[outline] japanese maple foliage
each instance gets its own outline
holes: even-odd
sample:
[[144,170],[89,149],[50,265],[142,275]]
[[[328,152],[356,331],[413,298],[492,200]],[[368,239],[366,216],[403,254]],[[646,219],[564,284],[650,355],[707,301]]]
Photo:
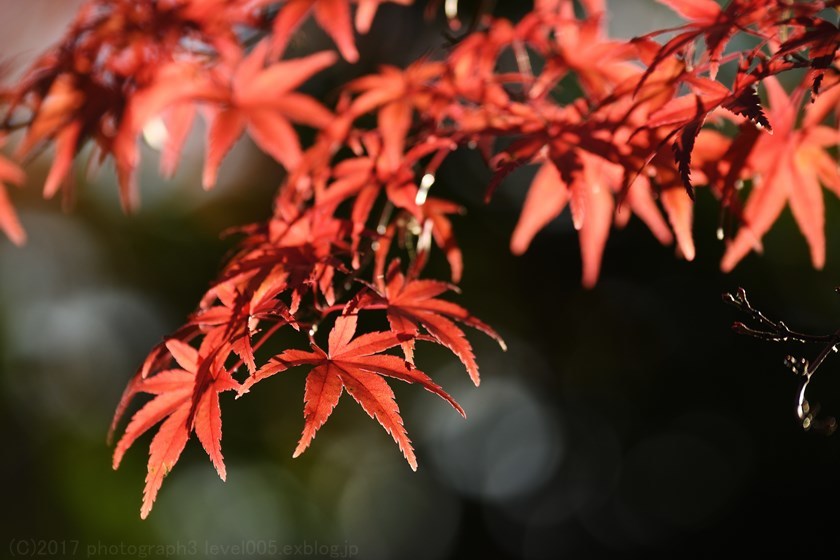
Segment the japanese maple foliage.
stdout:
[[[442,345],[454,354],[477,386],[480,372],[461,324],[501,340],[491,328],[442,295],[456,286],[421,277],[431,251],[441,250],[451,267],[451,282],[459,282],[464,266],[451,218],[462,210],[449,200],[430,195],[438,168],[452,152],[477,149],[494,175],[485,195],[489,198],[507,175],[526,165],[537,169],[511,240],[511,251],[523,254],[535,236],[567,207],[580,240],[583,285],[595,285],[610,230],[637,215],[663,245],[676,242],[681,257],[694,259],[692,200],[703,185],[721,204],[722,269],[730,270],[759,243],[788,203],[820,268],[825,260],[823,186],[840,195],[836,152],[840,98],[838,0],[803,1],[787,0],[659,0],[686,20],[686,24],[626,41],[608,37],[604,1],[540,0],[517,22],[480,14],[454,44],[402,68],[387,67],[346,84],[332,108],[296,90],[339,58],[331,51],[290,58],[285,52],[294,31],[310,17],[330,36],[346,62],[359,59],[353,32],[369,30],[381,0],[88,0],[60,44],[39,58],[19,82],[4,92],[4,130],[26,129],[16,145],[19,159],[52,145],[56,150],[43,195],[72,194],[72,164],[84,145],[93,143],[98,161],[114,160],[125,209],[137,207],[135,177],[139,161],[138,140],[149,123],[159,118],[168,133],[160,158],[164,175],[174,173],[183,143],[198,114],[208,121],[203,186],[210,189],[227,152],[245,134],[286,169],[269,221],[242,227],[240,244],[184,326],[153,349],[128,386],[115,414],[114,430],[134,397],[143,392],[154,396],[133,415],[115,449],[114,467],[137,438],[159,425],[151,443],[142,518],[149,513],[162,482],[194,431],[222,478],[220,392],[244,394],[269,377],[307,366],[303,433],[294,455],[304,452],[345,391],[393,437],[413,469],[418,464],[387,378],[420,385],[465,411],[415,363],[418,341]],[[16,244],[25,238],[3,185],[24,181],[19,166],[0,158],[0,226]],[[299,331],[300,341],[261,364],[254,353],[280,330]],[[379,315],[392,328],[386,332],[359,332],[365,317]],[[294,124],[316,129],[315,141],[303,147]],[[730,50],[741,35],[752,38],[749,50]],[[445,2],[446,15],[457,18],[456,2]]]

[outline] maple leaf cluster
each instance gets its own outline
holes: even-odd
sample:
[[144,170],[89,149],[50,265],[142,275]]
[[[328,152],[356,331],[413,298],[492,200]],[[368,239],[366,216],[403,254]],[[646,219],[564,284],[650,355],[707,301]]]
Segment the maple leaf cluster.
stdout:
[[[531,12],[515,22],[481,13],[451,47],[401,68],[387,66],[344,86],[333,108],[297,91],[300,85],[338,60],[331,50],[288,59],[285,50],[294,31],[310,16],[330,35],[345,61],[358,60],[353,31],[367,32],[382,0],[89,0],[59,45],[47,52],[3,98],[7,111],[2,130],[26,129],[15,154],[22,159],[51,144],[56,148],[43,195],[72,194],[71,167],[84,144],[93,143],[100,162],[110,157],[116,166],[124,207],[134,208],[140,137],[150,122],[159,118],[168,134],[160,156],[162,174],[171,176],[197,114],[208,122],[202,186],[212,188],[224,156],[244,133],[287,170],[268,222],[242,227],[240,244],[185,325],[153,349],[126,389],[115,416],[112,432],[137,394],[153,395],[132,417],[115,449],[114,468],[138,437],[160,425],[152,439],[141,516],[147,516],[163,481],[194,432],[223,479],[220,392],[246,393],[263,380],[292,368],[307,367],[303,433],[294,455],[304,452],[345,391],[392,436],[413,469],[418,464],[387,378],[418,384],[465,411],[414,362],[417,342],[430,342],[450,349],[478,385],[478,366],[462,326],[470,326],[502,342],[494,330],[442,295],[460,281],[464,264],[450,217],[462,212],[456,203],[430,195],[439,166],[456,150],[477,149],[494,175],[485,193],[488,199],[507,176],[524,165],[537,168],[510,244],[513,253],[524,253],[535,236],[568,206],[580,240],[583,285],[595,285],[609,232],[637,215],[663,245],[675,242],[682,257],[693,260],[692,205],[696,187],[704,187],[721,202],[720,236],[727,244],[720,267],[727,271],[755,249],[788,202],[819,268],[825,261],[823,187],[840,195],[840,173],[831,149],[838,144],[840,30],[827,16],[840,1],[730,0],[724,7],[711,0],[658,0],[686,19],[685,25],[624,41],[608,37],[604,0],[537,0]],[[21,169],[0,158],[0,226],[15,243],[25,238],[2,184],[24,182]],[[262,363],[255,353],[280,330],[298,331],[301,342]],[[421,278],[430,254],[439,249],[449,263],[452,283]],[[727,53],[727,46],[736,35],[750,36],[752,47]],[[315,141],[302,147],[295,124],[316,130]],[[391,330],[370,332],[364,327],[379,314]]]

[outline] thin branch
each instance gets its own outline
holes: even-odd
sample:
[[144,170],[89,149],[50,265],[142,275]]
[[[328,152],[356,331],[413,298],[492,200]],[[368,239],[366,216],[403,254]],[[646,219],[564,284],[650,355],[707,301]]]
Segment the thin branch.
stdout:
[[749,315],[751,319],[758,324],[760,328],[753,328],[741,322],[736,322],[731,326],[736,332],[772,342],[826,343],[831,342],[835,335],[811,335],[797,332],[792,330],[782,321],[774,321],[770,319],[757,309],[753,307],[747,298],[746,290],[739,288],[735,294],[729,293],[722,294],[724,302]]
[[786,356],[784,363],[801,380],[796,394],[795,413],[803,429],[815,431],[829,435],[837,430],[837,419],[832,416],[820,417],[820,404],[808,401],[807,392],[815,373],[830,355],[837,352],[840,345],[840,329],[829,335],[813,335],[800,333],[792,330],[781,320],[775,321],[769,318],[748,301],[746,291],[741,287],[734,294],[728,293],[723,294],[723,301],[749,316],[756,326],[752,327],[740,322],[733,323],[732,328],[738,333],[773,342],[796,342],[804,344],[821,344],[822,348],[813,360],[790,355]]

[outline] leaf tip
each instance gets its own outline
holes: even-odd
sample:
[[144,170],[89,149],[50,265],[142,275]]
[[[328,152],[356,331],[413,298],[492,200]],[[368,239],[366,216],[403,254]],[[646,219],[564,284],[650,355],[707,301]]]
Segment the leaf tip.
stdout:
[[510,243],[510,250],[512,254],[516,256],[520,256],[524,254],[527,250],[529,244],[526,242],[514,236]]

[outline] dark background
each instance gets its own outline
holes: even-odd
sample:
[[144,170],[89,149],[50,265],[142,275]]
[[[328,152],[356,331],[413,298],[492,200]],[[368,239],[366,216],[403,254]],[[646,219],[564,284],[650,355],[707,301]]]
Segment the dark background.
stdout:
[[[797,380],[782,364],[787,352],[813,357],[819,348],[785,348],[737,336],[729,328],[737,313],[721,302],[721,293],[745,286],[755,304],[803,331],[832,332],[839,326],[840,242],[836,226],[840,205],[832,194],[826,194],[828,258],[823,272],[810,268],[806,245],[787,210],[765,240],[765,255],[750,255],[731,275],[718,272],[724,244],[716,240],[717,206],[708,192],[699,192],[695,231],[699,257],[691,264],[675,258],[673,247],[661,247],[636,218],[609,239],[600,283],[592,290],[581,289],[578,243],[567,213],[537,237],[527,255],[513,258],[506,248],[532,169],[514,173],[488,207],[479,202],[489,174],[476,154],[460,153],[442,167],[434,194],[461,201],[470,211],[455,222],[466,265],[460,303],[500,330],[510,348],[506,354],[479,333],[470,333],[482,371],[482,387],[473,388],[461,366],[443,350],[425,347],[418,363],[459,400],[469,414],[466,422],[436,398],[414,387],[394,387],[421,465],[413,474],[388,436],[345,397],[307,454],[290,459],[302,425],[303,371],[296,370],[270,380],[239,401],[223,394],[226,483],[220,482],[197,442],[192,441],[164,486],[149,520],[138,519],[149,437],[141,438],[115,473],[104,436],[120,392],[148,349],[191,312],[234,240],[218,238],[223,228],[266,218],[281,172],[246,140],[225,160],[217,189],[205,194],[198,185],[203,131],[197,128],[174,181],[158,179],[154,151],[146,149],[141,211],[129,217],[119,212],[113,175],[108,168],[89,181],[77,165],[80,197],[70,214],[37,197],[50,158],[33,163],[27,190],[13,193],[31,240],[22,250],[0,242],[0,421],[4,449],[0,476],[5,483],[0,554],[49,557],[137,557],[147,546],[168,545],[174,549],[149,551],[149,557],[223,555],[222,545],[245,544],[244,558],[272,544],[294,547],[287,558],[353,552],[362,558],[486,558],[715,557],[732,552],[768,552],[796,546],[803,554],[836,544],[840,440],[802,431],[793,415]],[[438,26],[422,22],[419,10],[384,6],[369,37],[361,39],[362,66],[339,65],[310,88],[328,101],[339,84],[384,62],[402,63],[444,42]],[[2,1],[4,50],[20,64],[56,39],[75,3]],[[613,2],[612,32],[628,37],[676,22],[661,6],[641,0]],[[835,361],[828,361],[813,387],[828,412],[840,410]],[[307,26],[296,48],[305,51],[329,46],[319,31]],[[427,274],[445,278],[446,267],[434,260]],[[499,3],[500,13],[515,14],[521,3]]]

